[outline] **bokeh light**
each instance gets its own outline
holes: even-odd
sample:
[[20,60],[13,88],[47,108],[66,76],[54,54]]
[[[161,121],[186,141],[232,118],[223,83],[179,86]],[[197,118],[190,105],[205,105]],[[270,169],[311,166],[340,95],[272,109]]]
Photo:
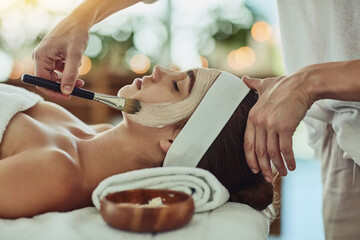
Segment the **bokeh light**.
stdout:
[[267,22],[263,21],[259,21],[253,24],[251,31],[252,36],[256,41],[263,42],[268,41],[271,37],[272,33],[272,29],[270,25]]
[[88,56],[84,55],[82,58],[81,65],[79,69],[79,75],[86,75],[90,70],[92,65],[91,64],[91,60]]
[[144,26],[135,28],[136,32],[134,34],[134,46],[141,52],[151,57],[157,57],[161,51],[164,44],[168,38],[168,33],[165,25],[160,21],[155,21],[151,23],[148,23]]
[[245,66],[243,67],[249,67],[253,65],[256,59],[256,55],[253,49],[247,46],[239,48],[236,52],[236,56],[238,59],[238,56],[244,56],[246,57],[238,61],[238,62],[242,61],[241,64]]
[[236,50],[232,50],[228,55],[227,58],[227,62],[230,67],[235,70],[237,70],[241,69],[241,66],[238,66],[236,56]]
[[251,48],[247,46],[243,47],[238,48],[240,49],[233,50],[228,54],[227,61],[229,66],[234,70],[240,70],[244,68],[252,66],[255,63],[256,57],[255,51]]
[[88,45],[85,51],[85,55],[91,57],[91,58],[95,58],[98,57],[101,52],[102,48],[102,44],[101,40],[98,36],[94,34],[90,34],[89,37]]
[[198,45],[199,49],[199,52],[203,55],[207,55],[211,54],[214,50],[216,46],[216,43],[214,38],[209,38],[205,39],[199,39]]
[[130,66],[131,70],[138,74],[142,74],[146,73],[149,69],[151,64],[149,57],[143,54],[136,54],[131,58],[130,62]]

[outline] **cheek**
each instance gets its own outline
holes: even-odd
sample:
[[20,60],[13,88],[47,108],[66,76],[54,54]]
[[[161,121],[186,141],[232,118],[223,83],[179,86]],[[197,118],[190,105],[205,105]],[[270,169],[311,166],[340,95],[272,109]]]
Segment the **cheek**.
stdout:
[[136,98],[143,102],[150,103],[156,103],[167,102],[177,100],[175,99],[174,98],[174,94],[166,87],[158,86],[154,85],[153,86],[146,88],[148,89],[140,90],[136,96]]
[[118,91],[117,95],[118,97],[131,98],[131,95],[133,95],[131,87],[131,85],[127,85],[123,87]]

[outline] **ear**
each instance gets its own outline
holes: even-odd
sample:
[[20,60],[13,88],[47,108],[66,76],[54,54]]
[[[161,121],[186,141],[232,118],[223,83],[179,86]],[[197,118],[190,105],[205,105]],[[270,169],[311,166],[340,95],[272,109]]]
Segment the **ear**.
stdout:
[[181,129],[174,129],[171,134],[169,134],[167,138],[162,138],[160,141],[160,147],[165,154],[166,154],[169,149],[171,146],[174,140],[177,136],[180,133]]
[[171,139],[161,139],[160,142],[160,147],[165,154],[166,154],[170,147],[173,142],[173,140]]

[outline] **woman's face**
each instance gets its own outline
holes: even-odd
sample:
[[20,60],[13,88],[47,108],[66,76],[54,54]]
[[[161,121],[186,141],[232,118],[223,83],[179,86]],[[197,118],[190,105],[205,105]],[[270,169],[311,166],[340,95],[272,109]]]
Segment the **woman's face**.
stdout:
[[158,66],[155,66],[152,75],[148,76],[144,76],[142,79],[136,78],[131,85],[125,86],[119,90],[118,95],[120,97],[136,99],[142,102],[147,103],[177,102],[186,99],[189,95],[194,84],[196,74],[196,70],[190,70],[185,72],[181,72],[175,71]]

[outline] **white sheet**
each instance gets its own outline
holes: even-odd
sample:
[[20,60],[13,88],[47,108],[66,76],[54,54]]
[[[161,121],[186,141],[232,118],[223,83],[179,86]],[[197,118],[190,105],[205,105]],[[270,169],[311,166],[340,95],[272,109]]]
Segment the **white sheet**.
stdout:
[[226,203],[226,204],[212,211],[195,214],[190,223],[182,228],[172,231],[156,234],[147,233],[141,234],[123,231],[112,228],[105,223],[98,211],[95,207],[89,207],[65,213],[48,213],[31,218],[23,218],[15,220],[10,220],[0,219],[0,240],[22,240],[26,239],[47,240],[79,240],[83,239],[90,240],[141,240],[182,240],[186,239],[191,240],[217,240],[221,239],[228,240],[236,239],[257,240],[263,240],[267,238],[269,231],[269,222],[266,216],[262,213],[251,208],[246,205],[235,203]]

